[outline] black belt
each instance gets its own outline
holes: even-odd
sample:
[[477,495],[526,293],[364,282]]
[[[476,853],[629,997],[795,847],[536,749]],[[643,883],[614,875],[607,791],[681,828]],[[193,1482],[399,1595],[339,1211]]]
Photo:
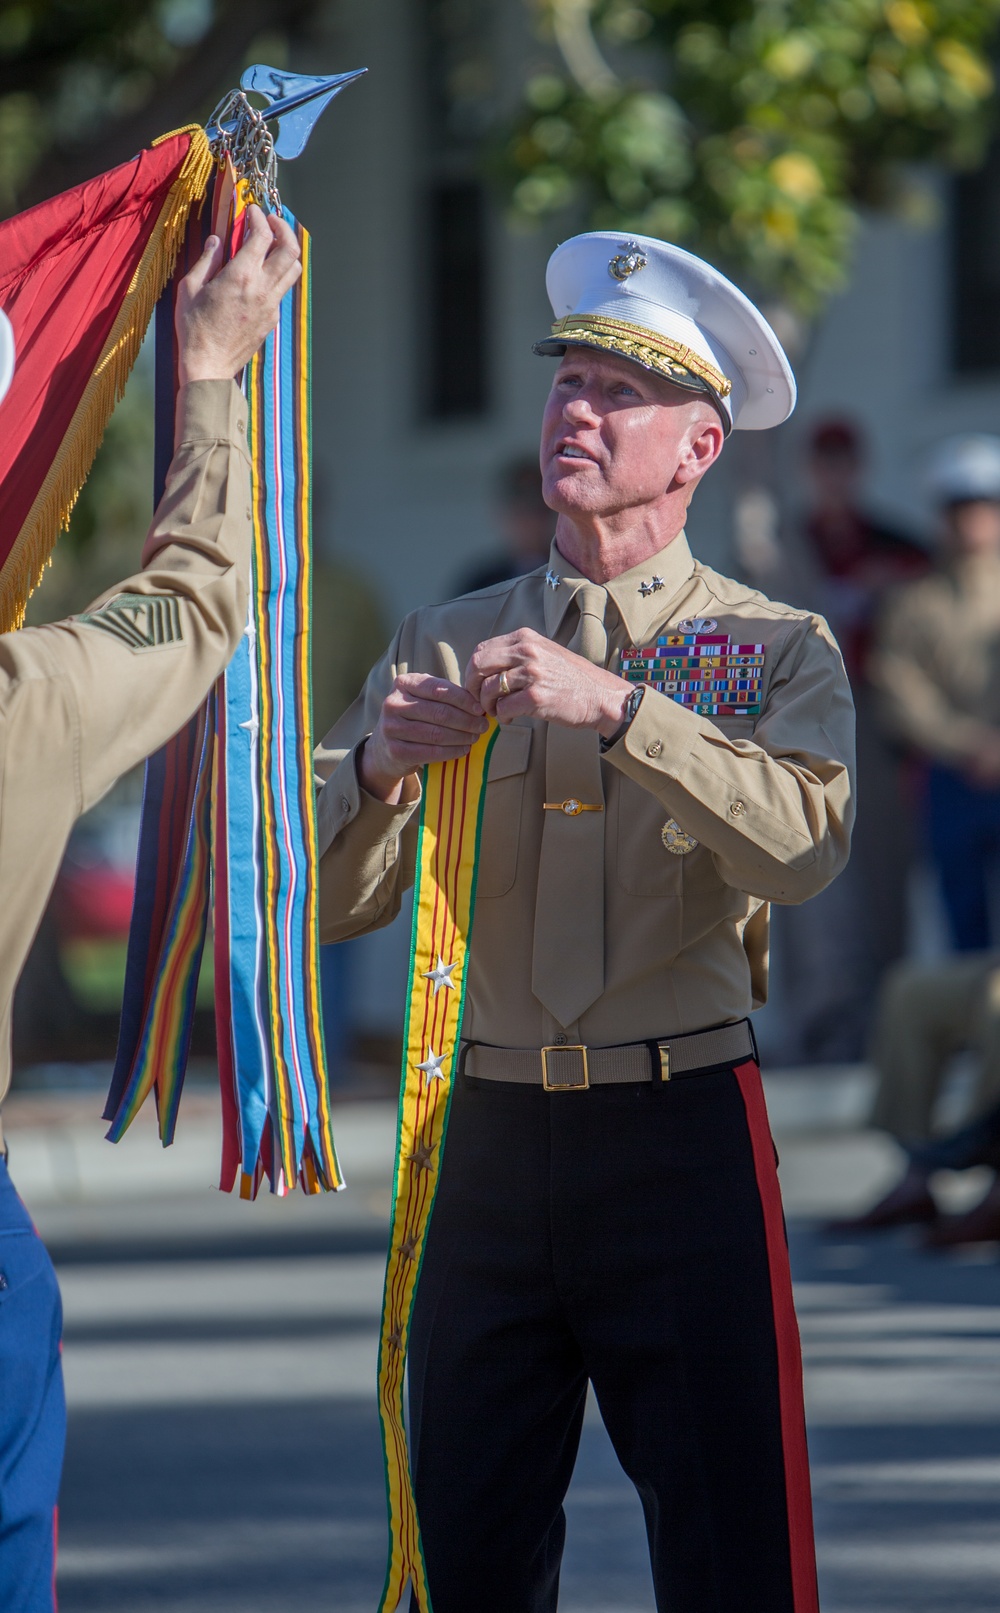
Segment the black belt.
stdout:
[[660,1082],[758,1058],[749,1019],[707,1030],[663,1039],[606,1047],[555,1044],[537,1049],[509,1049],[476,1042],[462,1044],[462,1069],[476,1079],[542,1086],[547,1091],[585,1090],[594,1085]]

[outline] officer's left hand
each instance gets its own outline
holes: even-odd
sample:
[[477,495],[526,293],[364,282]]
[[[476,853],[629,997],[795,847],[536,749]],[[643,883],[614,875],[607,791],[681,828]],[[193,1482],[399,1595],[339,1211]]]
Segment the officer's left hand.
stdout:
[[[502,723],[524,715],[574,728],[592,728],[609,739],[622,723],[632,685],[528,628],[485,641],[477,647],[466,669],[465,686],[488,714],[495,716]],[[510,693],[504,696],[499,690],[504,672]]]

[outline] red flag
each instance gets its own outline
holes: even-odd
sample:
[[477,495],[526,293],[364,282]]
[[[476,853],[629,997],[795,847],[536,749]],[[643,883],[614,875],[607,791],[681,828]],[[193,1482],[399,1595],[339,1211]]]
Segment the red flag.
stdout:
[[20,625],[28,596],[39,581],[60,529],[65,527],[99,445],[109,415],[123,391],[158,296],[171,275],[192,204],[203,198],[213,163],[203,129],[195,125],[165,137],[135,159],[0,224],[0,307],[12,322],[17,362],[9,393],[0,408],[0,633]]

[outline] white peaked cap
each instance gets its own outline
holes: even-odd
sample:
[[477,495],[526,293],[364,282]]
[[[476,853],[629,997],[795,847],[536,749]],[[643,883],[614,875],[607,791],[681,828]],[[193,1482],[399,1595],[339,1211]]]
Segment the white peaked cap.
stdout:
[[15,345],[13,329],[7,315],[0,309],[0,401],[7,394],[13,377],[15,365]]
[[773,330],[755,305],[721,273],[691,253],[659,239],[602,231],[575,236],[558,247],[548,262],[546,286],[555,317],[552,335],[534,346],[537,353],[560,356],[570,344],[614,352],[660,374],[676,384],[709,395],[722,412],[727,428],[760,430],[782,423],[794,409],[797,391],[790,364]]
[[971,434],[950,438],[939,444],[931,456],[926,475],[926,486],[931,497],[941,505],[970,500],[1000,500],[1000,437],[984,434]]

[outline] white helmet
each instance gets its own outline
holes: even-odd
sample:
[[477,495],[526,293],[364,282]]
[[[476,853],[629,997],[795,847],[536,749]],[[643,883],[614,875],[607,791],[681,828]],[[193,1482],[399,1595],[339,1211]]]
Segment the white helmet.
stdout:
[[978,500],[1000,501],[1000,437],[984,434],[971,434],[946,439],[931,455],[926,477],[927,490],[936,504],[943,505]]

